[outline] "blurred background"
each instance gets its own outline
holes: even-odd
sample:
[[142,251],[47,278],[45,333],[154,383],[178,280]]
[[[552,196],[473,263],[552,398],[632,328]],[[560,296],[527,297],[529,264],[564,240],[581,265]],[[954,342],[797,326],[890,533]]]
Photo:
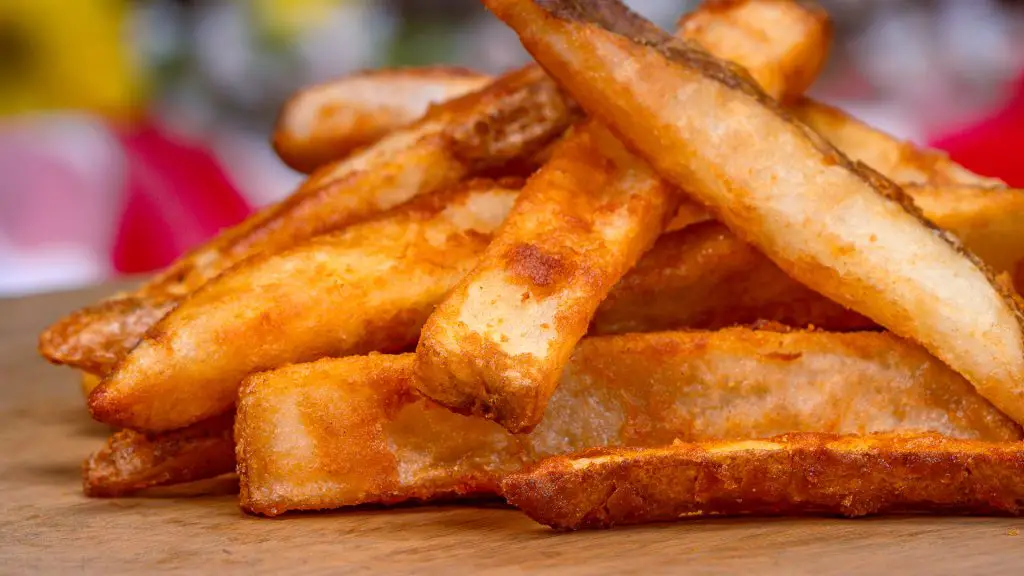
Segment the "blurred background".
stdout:
[[[528,59],[515,37],[472,0],[0,0],[0,296],[72,287],[117,275],[152,271],[258,207],[287,195],[302,179],[276,159],[268,138],[281,103],[297,88],[363,68],[451,63],[491,72],[501,71]],[[1019,160],[1017,169],[994,175],[1024,187],[1024,1],[972,0],[821,0],[836,21],[836,38],[829,66],[812,93],[899,137],[948,149],[956,158],[981,172],[989,149]],[[678,0],[633,0],[627,3],[668,29],[696,1]]]

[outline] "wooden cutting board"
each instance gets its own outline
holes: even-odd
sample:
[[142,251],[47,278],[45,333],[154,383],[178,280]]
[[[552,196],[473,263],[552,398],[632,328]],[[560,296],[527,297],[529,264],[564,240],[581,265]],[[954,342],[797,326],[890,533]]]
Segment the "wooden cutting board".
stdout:
[[247,516],[237,509],[231,479],[186,489],[168,490],[142,498],[100,500],[84,498],[80,491],[80,462],[109,432],[86,415],[74,372],[49,366],[34,351],[38,331],[61,314],[113,291],[109,287],[13,300],[0,300],[0,573],[57,572],[150,573],[159,569],[183,572],[310,573],[517,573],[525,571],[583,573],[658,572],[808,574],[859,573],[1024,573],[1024,519],[908,517],[876,519],[794,519],[704,520],[585,533],[557,534],[498,504],[487,505],[369,509],[319,514],[295,514],[272,520]]

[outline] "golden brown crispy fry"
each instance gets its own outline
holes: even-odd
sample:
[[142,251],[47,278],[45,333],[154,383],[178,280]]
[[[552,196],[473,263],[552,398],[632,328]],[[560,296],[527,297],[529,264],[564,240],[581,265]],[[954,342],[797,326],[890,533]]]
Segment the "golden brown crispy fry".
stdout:
[[654,246],[616,286],[598,308],[590,328],[591,334],[612,334],[688,328],[713,329],[765,320],[801,327],[811,325],[828,330],[838,331],[875,328],[874,322],[822,296],[793,280],[753,247],[740,240],[720,223],[711,221],[697,224],[663,235]]
[[[599,308],[591,326],[591,334],[604,334],[686,328],[712,329],[762,320],[770,320],[793,326],[813,325],[828,330],[847,330],[871,328],[874,323],[794,281],[760,253],[734,236],[719,223],[704,222],[664,235],[611,292]],[[930,220],[953,233],[997,273],[1010,272],[1020,268],[1024,259],[1024,191],[1009,189],[993,189],[962,186],[946,187],[915,185],[905,189]]]
[[962,249],[954,237],[930,225],[896,185],[864,165],[851,162],[814,131],[788,117],[743,71],[716,59],[694,45],[670,37],[614,0],[592,5],[563,0],[484,0],[487,5],[518,32],[524,45],[588,112],[603,122],[669,180],[698,199],[739,236],[754,245],[796,280],[890,329],[924,344],[930,351],[966,376],[982,394],[1019,422],[1024,422],[1024,314],[1012,290],[994,279],[975,257]]
[[[596,309],[617,281],[651,245],[675,206],[676,191],[629,151],[598,122],[585,121],[556,151],[554,157],[531,179],[506,222],[476,268],[445,299],[426,324],[417,351],[417,386],[425,395],[458,412],[490,417],[513,432],[530,431],[539,421],[573,347],[584,334]],[[828,50],[829,22],[824,11],[801,8],[797,3],[749,0],[706,7],[681,24],[680,34],[720,51],[767,83],[774,98],[805,88],[821,68]]]
[[314,236],[365,220],[414,197],[453,186],[468,173],[484,171],[534,154],[569,127],[578,114],[539,68],[531,66],[502,76],[483,89],[433,108],[421,121],[397,131],[362,152],[318,170],[289,199],[265,209],[201,247],[188,254],[132,294],[79,311],[51,326],[40,338],[40,352],[51,361],[76,366],[105,375],[162,315],[188,294],[248,256],[277,252]]
[[375,351],[400,352],[414,344],[424,320],[438,300],[468,271],[512,205],[519,182],[498,183],[485,180],[470,183],[451,192],[424,197],[397,209],[384,217],[317,238],[287,251],[251,259],[200,289],[160,322],[88,399],[94,418],[117,426],[152,431],[173,430],[229,410],[242,380],[248,374],[294,362]]
[[310,172],[324,165],[348,155],[356,149],[372,144],[389,133],[418,119],[426,113],[430,105],[450,100],[484,87],[491,79],[487,76],[462,68],[438,66],[434,67],[370,70],[349,75],[332,81],[302,89],[285,104],[277,121],[273,137],[273,146],[279,157],[292,168],[304,172]]
[[621,445],[660,446],[677,439],[737,438],[816,430],[844,433],[931,430],[954,436],[1000,441],[1021,439],[1021,429],[977,394],[965,380],[917,346],[885,333],[774,332],[731,329],[718,332],[640,334],[583,339],[575,352],[540,424],[528,435],[513,435],[494,422],[456,414],[420,396],[413,388],[413,356],[370,355],[291,366],[249,377],[240,392],[236,433],[243,509],[272,516],[291,510],[313,510],[367,503],[391,503],[494,492],[502,476],[540,458],[593,446]]
[[540,523],[565,530],[677,520],[692,517],[730,515],[828,514],[852,517],[883,513],[916,512],[993,515],[1020,514],[1024,507],[1024,442],[995,443],[953,439],[936,434],[890,434],[855,436],[809,433],[787,435],[763,440],[717,441],[649,449],[595,449],[572,456],[553,457],[530,470],[506,476],[501,485],[506,500]]
[[677,36],[696,43],[715,56],[743,67],[766,93],[776,99],[785,100],[798,97],[815,81],[827,61],[832,35],[832,25],[827,12],[815,4],[784,0],[707,0],[679,20],[677,27]]
[[233,413],[227,413],[183,429],[159,434],[145,434],[129,430],[122,430],[112,435],[104,447],[93,454],[83,464],[83,490],[88,497],[118,497],[150,487],[171,485],[209,478],[234,471]]
[[585,122],[557,148],[551,160],[528,182],[508,218],[471,273],[442,301],[425,325],[417,349],[418,387],[425,395],[458,412],[486,416],[516,433],[531,430],[543,416],[545,405],[577,341],[585,334],[595,309],[616,282],[652,244],[674,212],[676,192],[652,173],[646,163],[632,155],[601,124]]
[[801,98],[786,107],[796,118],[816,131],[853,160],[866,164],[895,182],[946,185],[962,184],[972,186],[993,187],[1006,186],[1001,180],[977,175],[951,160],[945,152],[920,147],[908,141],[901,141],[858,120],[841,110],[808,98]]
[[[998,273],[1008,272],[1012,275],[1016,270],[1020,270],[1024,256],[1024,190],[1001,188],[984,188],[965,186],[942,186],[914,185],[905,189],[928,218],[943,228],[955,234],[965,246]],[[1018,273],[1017,291],[1024,294],[1024,277]]]
[[145,332],[177,305],[178,298],[141,297],[136,295],[120,295],[74,312],[52,325],[40,335],[39,351],[46,359],[57,364],[64,364],[99,375],[107,374],[134,347]]

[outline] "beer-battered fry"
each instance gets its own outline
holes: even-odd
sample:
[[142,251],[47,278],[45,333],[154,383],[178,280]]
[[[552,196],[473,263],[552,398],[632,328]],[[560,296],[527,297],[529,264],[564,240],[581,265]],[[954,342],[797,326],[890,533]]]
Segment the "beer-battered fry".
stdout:
[[[427,322],[417,350],[417,383],[422,393],[457,412],[488,417],[516,433],[531,430],[539,421],[573,347],[584,334],[597,307],[620,278],[652,244],[676,206],[674,189],[627,149],[598,122],[587,121],[559,147],[551,161],[529,181],[510,216],[474,271],[453,290]],[[762,2],[750,0],[701,9],[681,23],[680,34],[721,52],[765,82],[776,99],[803,90],[819,71],[828,52],[830,29],[826,13],[789,2]]]
[[461,68],[438,66],[434,67],[368,70],[302,89],[285,104],[277,121],[272,141],[275,151],[284,162],[298,171],[309,172],[373,143],[393,131],[411,123],[425,114],[430,106],[455,98],[482,88],[490,82],[492,78]]
[[615,0],[588,5],[566,0],[484,0],[485,4],[517,31],[524,45],[582,107],[607,126],[667,179],[702,202],[738,236],[754,245],[794,279],[898,333],[919,342],[971,381],[981,394],[1019,422],[1024,420],[1024,314],[1012,288],[997,280],[950,235],[927,223],[899,187],[865,165],[853,163],[814,131],[793,120],[741,70],[716,59],[694,45],[672,38]]
[[563,530],[668,521],[705,516],[826,514],[852,517],[883,513],[938,512],[947,514],[1018,515],[1024,510],[1024,442],[996,443],[954,439],[936,434],[885,434],[865,436],[841,436],[819,433],[785,435],[765,440],[718,441],[675,444],[669,447],[649,449],[595,449],[573,456],[553,457],[530,470],[506,476],[501,487],[506,500],[540,523]]
[[105,446],[90,456],[83,464],[83,490],[88,497],[114,497],[127,495],[147,488],[177,484],[214,477],[235,471],[233,431],[234,413],[227,413],[182,429],[158,434],[146,434],[124,429],[112,435]]
[[537,66],[529,66],[499,78],[481,90],[433,108],[422,120],[391,134],[362,152],[319,169],[288,199],[267,208],[190,253],[132,293],[74,313],[50,327],[40,337],[39,351],[52,362],[71,365],[104,375],[134,347],[149,328],[187,295],[250,255],[276,253],[312,237],[371,218],[414,197],[452,187],[467,175],[532,156],[564,131],[578,117],[576,110]]
[[994,187],[1005,186],[1004,181],[975,174],[951,160],[945,152],[919,147],[911,142],[899,140],[854,118],[842,110],[805,97],[791,103],[787,108],[796,118],[816,131],[852,160],[864,163],[893,181],[903,184],[927,184],[945,186],[958,184],[983,187]]
[[311,241],[284,252],[251,259],[197,291],[160,322],[88,399],[94,418],[117,426],[150,431],[164,431],[183,427],[231,409],[241,380],[248,374],[294,362],[375,351],[400,352],[413,345],[431,308],[468,271],[512,205],[519,182],[497,183],[487,180],[472,182],[451,192],[428,196],[398,208],[386,216]]
[[242,508],[271,516],[291,510],[316,510],[368,503],[386,503],[494,493],[502,476],[538,459],[595,446],[659,446],[677,439],[692,441],[714,438],[736,439],[798,431],[865,433],[884,431],[936,431],[950,436],[997,441],[1020,440],[1021,429],[977,394],[968,382],[917,346],[885,333],[778,332],[732,329],[715,332],[637,334],[581,340],[539,425],[528,435],[513,435],[494,422],[456,414],[418,394],[413,387],[413,356],[369,355],[290,366],[249,377],[240,390],[236,430]]

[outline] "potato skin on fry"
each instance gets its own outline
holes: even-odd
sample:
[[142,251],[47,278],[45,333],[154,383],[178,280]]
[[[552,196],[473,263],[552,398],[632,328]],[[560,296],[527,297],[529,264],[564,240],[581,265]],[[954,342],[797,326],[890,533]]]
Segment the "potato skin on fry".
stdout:
[[355,150],[371,144],[393,131],[413,122],[423,116],[431,105],[443,102],[482,88],[491,80],[488,76],[462,68],[442,66],[419,68],[384,69],[363,71],[328,82],[303,88],[284,104],[275,127],[272,142],[275,151],[286,164],[296,170],[309,173],[324,165],[347,156]]
[[249,260],[199,290],[161,321],[89,397],[89,409],[96,419],[118,426],[151,431],[163,431],[183,427],[228,410],[234,403],[239,383],[250,373],[296,362],[375,351],[399,352],[414,344],[424,320],[437,301],[466,273],[508,211],[522,182],[474,181],[452,191],[419,199],[381,218],[317,238],[288,251]]
[[39,352],[52,362],[70,365],[105,374],[134,347],[154,322],[188,295],[229,268],[252,255],[279,252],[315,236],[370,219],[414,197],[446,189],[457,184],[468,175],[490,170],[533,156],[566,130],[578,116],[578,110],[537,66],[532,65],[502,76],[482,89],[433,108],[422,120],[391,134],[363,151],[318,169],[296,192],[280,203],[269,206],[208,243],[188,253],[155,278],[132,293],[73,314],[49,327],[40,337]]
[[991,515],[1019,515],[1024,509],[1024,442],[996,443],[954,439],[936,434],[885,434],[865,436],[840,436],[818,433],[792,434],[761,440],[715,441],[649,449],[595,449],[576,455],[550,458],[530,470],[509,475],[502,481],[502,492],[508,501],[539,522],[562,531],[668,521],[701,516],[825,514],[851,517],[883,513],[932,512]]
[[226,413],[183,429],[157,434],[145,434],[130,430],[117,431],[109,438],[105,446],[90,456],[83,464],[83,491],[89,497],[120,497],[148,488],[171,485],[214,477],[235,471],[233,431],[234,413]]
[[674,441],[765,436],[791,431],[859,432],[933,430],[952,436],[1000,441],[1021,439],[1021,429],[974,392],[969,383],[916,346],[884,333],[777,332],[730,329],[717,332],[637,334],[581,340],[539,425],[530,434],[513,435],[494,422],[455,414],[415,392],[412,355],[351,357],[290,366],[249,377],[240,390],[236,434],[243,509],[260,514],[277,515],[290,510],[316,510],[368,503],[388,503],[494,493],[502,476],[538,459],[598,445],[658,446]]
[[559,0],[484,0],[485,4],[518,32],[524,45],[584,109],[603,122],[669,180],[706,204],[734,233],[754,245],[793,278],[899,334],[915,339],[968,378],[980,393],[1019,422],[1024,422],[1024,313],[1016,296],[951,236],[923,220],[901,189],[867,166],[851,162],[814,131],[791,119],[740,70],[717,60],[695,46],[670,37],[614,0],[595,5]]

